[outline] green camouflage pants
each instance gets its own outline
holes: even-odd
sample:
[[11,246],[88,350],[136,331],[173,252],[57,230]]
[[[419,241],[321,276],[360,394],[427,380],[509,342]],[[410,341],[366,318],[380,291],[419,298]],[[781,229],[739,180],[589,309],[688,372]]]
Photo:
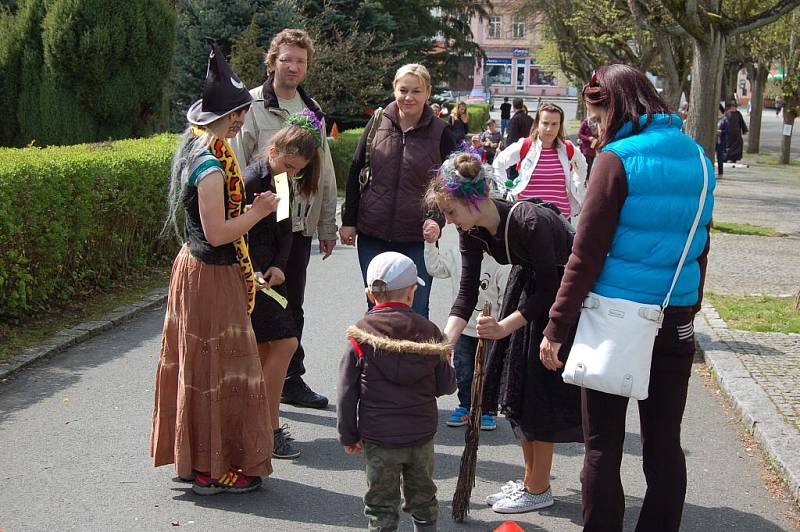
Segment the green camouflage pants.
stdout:
[[368,490],[364,498],[365,514],[369,520],[369,530],[379,532],[396,530],[399,522],[399,510],[401,502],[400,492],[402,487],[404,502],[402,509],[420,521],[436,521],[438,513],[438,502],[436,498],[436,487],[432,478],[434,449],[433,440],[420,446],[404,448],[386,448],[364,441],[364,449]]

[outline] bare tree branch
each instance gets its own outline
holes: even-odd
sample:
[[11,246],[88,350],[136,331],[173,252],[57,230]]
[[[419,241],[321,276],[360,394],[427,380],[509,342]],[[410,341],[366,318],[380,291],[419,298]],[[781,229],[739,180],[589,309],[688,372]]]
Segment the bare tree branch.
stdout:
[[729,23],[723,24],[723,29],[730,35],[734,35],[740,33],[745,33],[771,23],[775,21],[783,15],[800,6],[800,0],[780,0],[777,4],[757,14]]

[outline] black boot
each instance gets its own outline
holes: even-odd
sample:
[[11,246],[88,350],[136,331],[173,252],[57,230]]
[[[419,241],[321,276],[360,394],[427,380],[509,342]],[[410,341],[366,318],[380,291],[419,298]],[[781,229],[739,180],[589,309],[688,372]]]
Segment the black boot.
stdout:
[[323,409],[328,405],[328,398],[315,392],[299,377],[285,381],[280,402],[308,408]]

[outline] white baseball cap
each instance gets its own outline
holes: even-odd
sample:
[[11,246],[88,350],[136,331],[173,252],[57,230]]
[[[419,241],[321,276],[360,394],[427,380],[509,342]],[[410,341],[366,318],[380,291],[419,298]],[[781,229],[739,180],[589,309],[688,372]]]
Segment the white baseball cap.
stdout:
[[[409,257],[397,252],[384,252],[374,257],[367,268],[367,286],[374,292],[399,290],[417,284],[425,287],[425,282],[417,276],[417,267]],[[375,281],[379,281],[378,286],[375,286]]]

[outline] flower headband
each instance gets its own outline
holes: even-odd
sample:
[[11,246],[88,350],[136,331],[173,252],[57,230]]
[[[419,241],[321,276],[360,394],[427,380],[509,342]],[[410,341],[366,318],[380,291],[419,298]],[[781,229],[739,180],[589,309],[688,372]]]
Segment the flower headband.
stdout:
[[315,113],[307,109],[305,109],[299,113],[290,115],[284,122],[284,126],[295,125],[300,127],[311,133],[317,146],[320,147],[322,143],[322,138],[323,126],[321,122],[317,117]]
[[479,201],[487,197],[488,191],[483,167],[474,179],[467,178],[458,172],[454,165],[455,158],[465,152],[454,152],[442,165],[437,172],[443,188],[449,195],[466,200],[472,205],[476,207]]

